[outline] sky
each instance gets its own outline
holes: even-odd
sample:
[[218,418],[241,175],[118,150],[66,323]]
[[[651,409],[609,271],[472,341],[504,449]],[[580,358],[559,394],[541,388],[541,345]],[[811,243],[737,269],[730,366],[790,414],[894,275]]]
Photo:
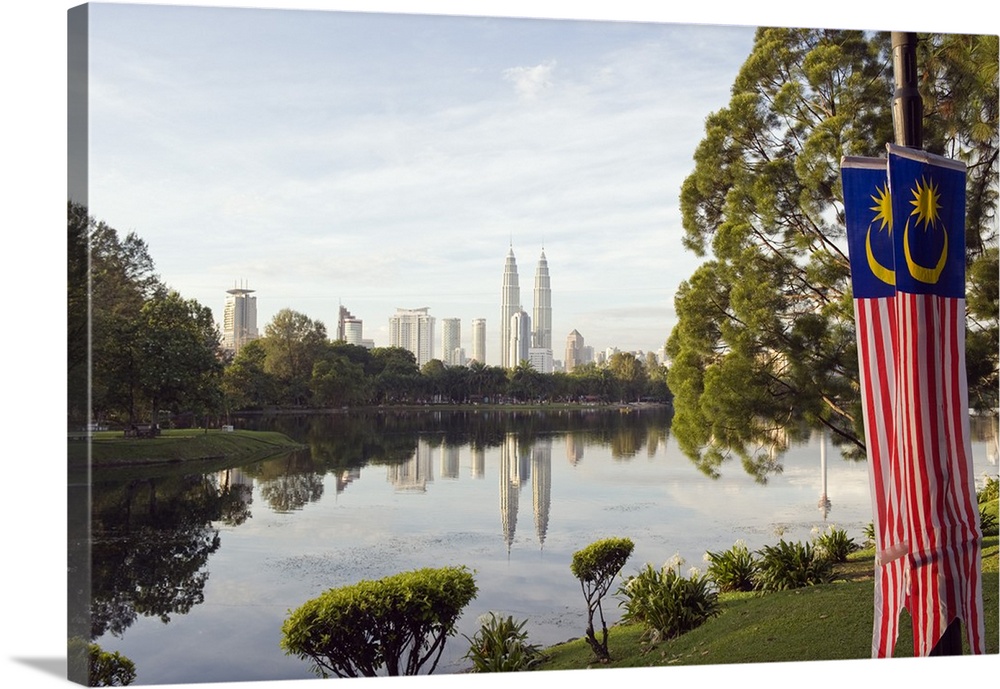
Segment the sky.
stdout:
[[[35,0],[31,2],[4,2],[0,24],[0,49],[2,56],[4,107],[0,109],[0,125],[4,134],[2,196],[4,204],[5,267],[0,272],[5,299],[2,311],[6,337],[2,338],[5,395],[0,396],[0,417],[7,423],[6,467],[9,489],[1,502],[6,522],[12,526],[5,532],[7,552],[13,556],[16,565],[4,567],[5,619],[8,623],[4,635],[6,653],[2,659],[2,676],[6,686],[31,687],[65,687],[65,532],[66,516],[63,483],[65,447],[62,437],[62,405],[65,398],[64,369],[60,363],[65,360],[65,248],[63,231],[67,193],[66,10],[80,3],[55,0]],[[234,0],[214,0],[209,5],[239,7],[384,12],[415,12],[449,15],[503,16],[517,18],[559,18],[625,22],[692,23],[708,26],[723,23],[735,26],[771,25],[849,28],[876,28],[890,30],[999,32],[996,13],[985,14],[978,0],[953,0],[946,5],[919,0],[906,4],[912,14],[904,15],[896,3],[872,3],[868,0],[844,0],[820,5],[789,0],[774,0],[762,5],[750,3],[733,4],[730,0],[705,0],[695,3],[655,3],[644,0],[563,3],[552,0],[509,0],[501,4],[492,0],[475,3],[458,0],[422,0],[406,3],[383,0],[270,0],[266,3]],[[459,207],[470,225],[452,245],[452,251],[477,245],[477,271],[484,275],[485,317],[495,321],[499,313],[499,292],[504,256],[512,240],[521,270],[522,282],[530,283],[534,262],[544,243],[553,276],[553,307],[569,314],[570,306],[563,304],[581,285],[570,282],[573,271],[569,257],[579,252],[580,241],[559,240],[550,217],[562,217],[562,207],[545,215],[534,205],[528,213],[523,202],[498,209],[495,216],[468,215],[477,209],[472,203]],[[774,686],[775,675],[791,678],[808,677],[812,687],[841,687],[844,677],[858,674],[874,681],[896,682],[919,679],[918,687],[954,682],[954,666],[946,658],[939,661],[894,661],[889,664],[866,661],[847,661],[834,664],[780,664],[697,668],[677,667],[661,670],[636,670],[627,676],[632,686],[661,686],[666,678],[674,686],[708,686],[715,680],[737,680],[742,687]],[[263,275],[230,263],[217,276],[222,285],[208,284],[217,278],[206,279],[195,289],[180,258],[170,255],[180,243],[175,241],[173,250],[163,232],[181,232],[179,220],[169,231],[149,226],[151,213],[128,210],[130,217],[102,217],[115,227],[147,235],[151,251],[164,280],[190,298],[195,298],[214,309],[221,309],[223,292],[236,280],[246,280],[259,291],[261,312],[270,307],[264,300],[266,291],[277,297],[297,291],[286,285],[274,285]],[[600,55],[609,66],[611,50],[589,50],[590,40],[585,51],[577,45],[576,62],[570,60],[571,51],[552,58],[536,46],[536,53],[526,49],[507,65],[483,59],[478,66],[499,69],[545,65],[555,59],[544,97],[549,98],[562,84],[565,103],[567,82],[578,89],[577,98],[583,99],[588,81],[581,76],[585,58],[592,67]],[[149,170],[131,174],[145,178],[148,186],[163,185],[172,177],[187,178],[210,164],[193,157],[189,147],[182,146],[184,138],[164,139],[171,130],[164,113],[146,112],[148,116],[162,118],[157,143],[172,154],[158,160],[159,177],[152,178]],[[374,324],[388,317],[396,307],[429,306],[437,317],[447,317],[452,307],[444,301],[408,289],[401,294],[392,293],[385,298],[390,313],[369,313],[350,297],[362,289],[349,290],[347,285],[331,284],[328,288],[334,301],[342,301],[359,316]],[[693,128],[686,151],[675,152],[687,167],[670,172],[676,181],[665,182],[663,196],[649,213],[661,213],[665,220],[676,213],[677,184],[691,167],[690,157],[701,136],[700,125],[707,112],[690,113]],[[692,261],[666,251],[657,270],[663,275],[656,288],[664,290],[644,304],[655,303],[661,310],[660,336],[670,326],[670,294],[693,266],[687,265],[676,275],[671,275],[670,261],[681,263]],[[210,139],[216,166],[229,165],[225,172],[236,180],[237,172],[258,171],[259,183],[244,190],[253,199],[250,192],[274,186],[261,169],[280,169],[277,162],[271,168],[248,156],[222,159],[217,153],[223,146]],[[470,108],[491,98],[498,103],[505,97],[499,90],[506,85],[507,110],[495,109],[493,115],[503,111],[513,118],[516,89],[494,71],[491,83],[480,82],[479,99],[464,107]],[[504,676],[452,677],[408,681],[413,687],[472,686],[500,686],[510,681]],[[214,243],[236,243],[237,239],[220,237],[213,223],[204,222],[193,239],[186,235],[183,246],[190,260],[201,260],[202,247]],[[238,117],[229,113],[226,120],[221,114],[215,119],[215,131],[221,143],[225,132],[253,115],[262,116],[257,96],[245,101]],[[401,103],[376,89],[388,76],[369,71],[359,75],[371,98],[382,97],[382,123],[389,119],[391,105]],[[997,672],[999,656],[962,659],[962,676],[972,677]],[[439,120],[422,120],[421,137],[402,136],[397,150],[410,152],[409,161],[416,158],[413,147],[418,141],[432,141],[426,132],[448,127]],[[581,130],[543,129],[550,120],[536,114],[535,128],[520,131],[522,137],[538,136],[540,141],[547,130],[568,146],[570,134],[580,135]],[[291,218],[302,200],[308,198],[311,187],[296,177],[284,181],[283,190],[294,188],[298,195],[284,205],[285,218]],[[475,170],[475,179],[485,179],[506,164],[517,171],[517,159],[512,152],[501,150],[486,168]],[[552,186],[556,178],[542,175],[547,194],[531,195],[537,205],[566,199],[568,186],[558,187],[559,195]],[[390,207],[412,202],[413,197],[403,197],[397,187],[396,196],[371,202],[368,213],[387,212]],[[669,132],[646,133],[645,144],[656,151],[639,150],[639,157],[665,156],[656,138]],[[471,126],[475,117],[460,118],[461,105],[449,100],[451,123]],[[303,144],[284,156],[293,155],[302,160],[318,160],[319,152]],[[431,165],[421,169],[425,175],[444,175],[455,168],[456,149],[446,148],[453,166],[443,170]],[[721,99],[707,105],[708,111],[724,106],[733,71],[721,83]],[[302,681],[254,683],[255,688],[302,687]],[[540,687],[552,677],[548,676],[518,678],[525,686]],[[293,88],[297,82],[286,73],[278,73],[273,79],[284,88]],[[597,686],[598,679],[586,672],[572,680],[586,687]],[[600,133],[606,139],[630,122],[626,117]],[[331,319],[317,307],[300,306],[310,318]],[[296,222],[281,222],[279,236],[302,229]],[[536,236],[526,217],[546,226],[544,236]],[[222,113],[221,106],[212,101],[198,105],[212,113]],[[348,222],[342,199],[336,227],[342,227]],[[611,248],[620,251],[627,238],[619,231]],[[180,205],[205,204],[207,196],[187,198]],[[737,69],[745,55],[730,55],[732,70]],[[579,328],[595,346],[600,346],[596,329],[592,335]],[[269,105],[290,112],[293,103],[277,102]],[[221,92],[237,85],[218,81],[215,90]],[[373,156],[380,141],[368,140],[368,154]],[[212,684],[218,689],[244,687],[239,683]],[[338,71],[331,68],[327,72],[346,80],[346,67]],[[152,200],[147,206],[162,211],[164,202]],[[601,196],[581,194],[584,202],[601,200]],[[390,255],[396,247],[390,245],[382,246],[382,255]],[[597,222],[588,215],[580,224],[591,227]],[[290,299],[279,299],[275,305],[294,307]],[[181,208],[167,209],[175,219],[181,218]],[[279,247],[272,241],[270,255],[280,257]],[[454,185],[468,182],[453,175],[447,179]],[[374,175],[361,188],[374,190]],[[157,42],[155,35],[147,37],[151,52]],[[422,150],[428,157],[442,149],[426,148]],[[355,212],[350,221],[359,223],[364,214]],[[289,42],[285,51],[306,49]],[[405,41],[412,45],[409,32],[392,45]],[[365,685],[380,686],[390,681],[374,680]],[[594,105],[597,101],[578,100],[579,106]],[[342,271],[354,268],[349,261],[343,260]],[[247,221],[247,231],[263,232]],[[222,40],[224,36],[205,34],[206,39]],[[554,104],[535,101],[535,109]],[[419,179],[414,171],[409,183],[414,186]],[[305,165],[298,165],[296,175],[304,174]],[[411,80],[420,77],[416,70],[409,71]],[[492,227],[496,234],[487,236],[484,229]],[[424,224],[412,232],[424,235]],[[562,320],[555,320],[556,329],[565,327]],[[434,294],[449,293],[447,288],[438,288]],[[442,86],[425,93],[441,94]],[[521,218],[523,223],[505,222],[511,218]],[[374,232],[371,224],[364,226],[364,232]],[[347,259],[347,249],[341,246],[342,258]],[[633,303],[640,301],[632,293],[629,300]],[[466,81],[450,72],[454,81]],[[140,119],[131,116],[132,128]],[[198,4],[182,1],[174,6]],[[152,199],[153,193],[145,190],[144,196]],[[658,345],[643,343],[639,346],[650,348]],[[203,76],[207,82],[210,74],[207,68]],[[117,134],[127,139],[128,130]],[[445,222],[432,213],[433,221]],[[125,46],[129,37],[119,37]],[[649,257],[639,257],[644,266]],[[96,112],[103,106],[93,102]],[[665,234],[669,228],[667,221],[663,223]],[[635,86],[632,93],[639,95],[639,87]],[[470,271],[470,283],[477,277]],[[606,100],[598,104],[611,107]],[[437,49],[428,43],[426,50]],[[432,156],[421,160],[433,162]],[[328,255],[317,250],[314,255]],[[138,86],[132,81],[128,89]],[[517,150],[532,149],[526,145]]]
[[674,320],[673,298],[677,285],[692,272],[697,257],[683,250],[678,195],[708,114],[726,105],[734,76],[751,49],[754,28],[642,22],[440,16],[360,12],[92,4],[89,67],[89,206],[91,215],[124,233],[133,231],[145,240],[166,285],[210,308],[220,323],[226,290],[238,286],[255,290],[260,330],[283,308],[292,308],[336,331],[340,304],[364,322],[364,335],[380,346],[389,346],[388,321],[397,308],[428,308],[438,322],[434,354],[441,359],[441,318],[461,318],[463,346],[471,356],[471,319],[487,319],[487,363],[500,364],[500,297],[505,256],[511,247],[517,257],[522,307],[531,314],[535,267],[544,249],[551,278],[554,357],[562,360],[567,336],[575,328],[595,350],[654,351],[663,346]]

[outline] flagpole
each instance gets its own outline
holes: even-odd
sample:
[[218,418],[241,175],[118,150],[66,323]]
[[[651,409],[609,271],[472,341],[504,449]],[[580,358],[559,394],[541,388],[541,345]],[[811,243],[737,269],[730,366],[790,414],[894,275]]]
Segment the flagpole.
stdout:
[[[913,32],[891,32],[891,41],[895,87],[892,104],[895,144],[916,149],[922,149],[922,122],[923,114],[922,101],[918,88],[916,54],[917,34]],[[930,656],[943,656],[962,655],[961,624],[958,618],[950,622],[940,639],[930,652]]]
[[892,105],[894,125],[895,142],[899,145],[918,149],[922,149],[922,119],[923,115],[922,102],[918,87],[916,60],[917,34],[912,32],[891,32],[891,39],[895,88]]

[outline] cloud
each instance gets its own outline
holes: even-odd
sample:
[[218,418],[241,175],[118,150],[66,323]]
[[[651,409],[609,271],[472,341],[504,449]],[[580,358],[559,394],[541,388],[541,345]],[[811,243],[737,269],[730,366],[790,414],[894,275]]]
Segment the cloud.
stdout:
[[552,74],[555,67],[555,62],[546,62],[532,67],[515,67],[504,70],[503,75],[504,79],[514,84],[516,92],[523,98],[529,100],[536,99],[540,93],[552,86]]

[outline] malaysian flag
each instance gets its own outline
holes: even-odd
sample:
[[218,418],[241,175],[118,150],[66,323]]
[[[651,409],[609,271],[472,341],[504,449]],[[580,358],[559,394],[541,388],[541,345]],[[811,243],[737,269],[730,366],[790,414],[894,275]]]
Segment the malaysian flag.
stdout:
[[896,445],[894,408],[896,352],[895,267],[893,248],[893,217],[885,158],[843,158],[841,167],[859,361],[859,379],[873,512],[873,523],[876,549],[872,657],[891,657],[898,634],[899,613],[905,605],[905,564],[904,495]]
[[907,551],[908,609],[913,620],[914,655],[928,655],[954,620],[963,620],[971,652],[985,653],[980,561],[981,535],[973,475],[965,351],[965,164],[902,146],[888,145],[888,175],[894,222],[893,243],[896,284],[895,304],[897,339],[896,359],[895,430],[904,494]]
[[965,356],[965,165],[909,148],[888,145],[888,159],[844,158],[842,164],[845,212],[859,354],[859,376],[876,537],[875,600],[872,651],[874,657],[892,656],[900,611],[907,608],[912,619],[915,655],[929,655],[952,622],[962,620],[972,653],[985,653],[980,561],[981,535],[973,478]]

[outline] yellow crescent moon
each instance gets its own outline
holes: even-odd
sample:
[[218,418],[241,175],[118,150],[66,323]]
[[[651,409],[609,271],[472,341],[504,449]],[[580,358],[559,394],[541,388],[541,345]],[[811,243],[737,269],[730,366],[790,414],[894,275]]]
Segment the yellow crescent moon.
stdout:
[[879,263],[874,255],[870,241],[871,225],[866,236],[866,254],[869,267],[875,277],[884,283],[890,285],[895,285],[895,271],[884,266]]
[[937,284],[944,269],[947,257],[948,245],[948,239],[946,230],[944,233],[944,242],[941,254],[937,263],[934,268],[927,268],[916,263],[913,259],[910,250],[908,238],[909,219],[905,226],[903,239],[905,259],[911,276],[918,281],[927,284]]

